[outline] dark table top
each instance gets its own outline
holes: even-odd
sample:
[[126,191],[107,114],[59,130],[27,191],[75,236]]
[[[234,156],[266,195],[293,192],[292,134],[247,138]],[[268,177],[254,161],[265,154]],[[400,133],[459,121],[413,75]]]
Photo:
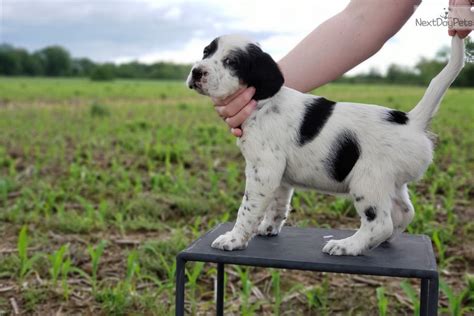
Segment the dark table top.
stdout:
[[224,223],[218,225],[195,241],[177,256],[187,261],[199,261],[232,264],[268,267],[329,272],[392,276],[401,277],[430,278],[437,276],[436,263],[430,239],[424,235],[401,234],[397,239],[389,243],[385,243],[361,256],[331,256],[321,251],[326,241],[331,240],[326,236],[333,236],[334,240],[351,236],[356,231],[316,228],[284,227],[278,236],[272,237],[255,236],[249,243],[248,248],[244,250],[226,251],[211,248],[212,241],[220,235],[232,229],[234,223]]

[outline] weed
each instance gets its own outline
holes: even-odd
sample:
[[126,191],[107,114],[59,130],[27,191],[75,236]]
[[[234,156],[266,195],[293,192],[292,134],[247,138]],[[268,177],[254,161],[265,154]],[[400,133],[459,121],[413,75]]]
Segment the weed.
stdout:
[[91,279],[93,291],[96,291],[97,287],[97,278],[99,266],[99,263],[104,251],[106,245],[106,241],[102,239],[96,247],[88,246],[87,249],[91,259],[92,268],[92,272]]
[[41,258],[41,254],[35,254],[31,257],[28,256],[28,238],[27,227],[23,226],[20,232],[18,239],[17,248],[18,254],[20,261],[19,272],[18,276],[22,284],[24,279],[28,274],[32,272],[33,265],[37,260]]
[[197,285],[197,281],[200,275],[203,270],[204,264],[203,262],[197,262],[193,264],[192,264],[190,269],[186,268],[186,273],[191,294],[190,296],[191,304],[191,308],[194,315],[196,312],[196,303]]
[[320,315],[328,315],[329,311],[329,298],[328,300],[329,281],[328,276],[324,273],[322,285],[313,287],[305,292],[308,308],[310,311],[313,310],[319,311]]
[[406,295],[407,295],[411,302],[414,310],[414,314],[415,316],[420,315],[420,304],[418,295],[414,288],[413,288],[409,282],[405,281],[401,282],[401,287]]
[[50,267],[49,271],[51,276],[53,287],[56,287],[57,283],[59,277],[61,272],[63,271],[63,267],[65,262],[65,256],[67,255],[68,249],[68,245],[66,244],[67,245],[63,245],[56,251],[52,253],[54,254],[48,255],[48,258],[50,263]]
[[280,306],[282,302],[282,298],[280,280],[280,271],[278,270],[272,270],[271,273],[271,281],[273,292],[273,296],[274,300],[273,305],[273,314],[275,315],[279,315],[280,313]]
[[388,299],[385,295],[385,288],[383,287],[379,287],[376,289],[377,307],[378,305],[379,316],[385,316],[387,315],[388,307]]

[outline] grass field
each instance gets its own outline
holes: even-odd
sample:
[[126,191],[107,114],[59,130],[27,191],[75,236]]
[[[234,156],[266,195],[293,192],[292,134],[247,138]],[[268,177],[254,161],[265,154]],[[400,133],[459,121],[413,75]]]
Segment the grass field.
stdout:
[[[0,78],[0,264],[0,314],[117,314],[167,315],[174,313],[174,256],[192,240],[219,222],[234,220],[244,187],[243,162],[234,139],[214,112],[209,100],[190,91],[181,82],[125,81],[93,83],[88,80]],[[440,309],[445,315],[465,315],[474,312],[474,204],[474,89],[450,89],[431,129],[438,135],[435,160],[422,180],[410,186],[417,217],[409,227],[409,232],[427,234],[432,238],[441,277]],[[226,315],[330,315],[335,314],[386,315],[414,315],[417,310],[418,284],[411,280],[248,268],[228,267],[227,272]],[[293,209],[288,225],[344,228],[358,228],[358,218],[352,205],[346,200],[307,191],[298,191],[293,200]],[[410,109],[425,91],[420,87],[344,85],[332,84],[314,92],[337,101],[349,100],[383,105],[404,110]],[[214,308],[213,297],[215,265],[189,264],[186,309],[193,314],[211,314]]]

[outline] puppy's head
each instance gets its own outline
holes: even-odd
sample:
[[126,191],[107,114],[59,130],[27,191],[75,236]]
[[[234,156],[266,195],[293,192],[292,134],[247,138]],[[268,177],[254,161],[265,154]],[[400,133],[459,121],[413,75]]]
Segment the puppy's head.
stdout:
[[242,87],[253,86],[256,90],[254,97],[255,100],[261,100],[272,96],[282,87],[284,80],[282,74],[274,60],[266,53],[262,51],[258,45],[242,37],[235,35],[226,35],[214,39],[209,45],[204,48],[203,58],[193,66],[187,80],[188,87],[202,94],[221,99],[226,97],[232,94]]

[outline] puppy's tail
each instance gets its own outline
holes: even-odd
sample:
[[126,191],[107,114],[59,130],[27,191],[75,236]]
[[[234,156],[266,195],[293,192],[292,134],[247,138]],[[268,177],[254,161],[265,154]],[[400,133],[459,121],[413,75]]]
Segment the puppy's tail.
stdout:
[[449,62],[447,64],[437,76],[432,79],[423,97],[419,102],[408,114],[410,121],[412,122],[422,129],[426,128],[437,111],[444,94],[464,66],[464,40],[459,38],[457,35],[452,37],[451,48],[451,54]]

